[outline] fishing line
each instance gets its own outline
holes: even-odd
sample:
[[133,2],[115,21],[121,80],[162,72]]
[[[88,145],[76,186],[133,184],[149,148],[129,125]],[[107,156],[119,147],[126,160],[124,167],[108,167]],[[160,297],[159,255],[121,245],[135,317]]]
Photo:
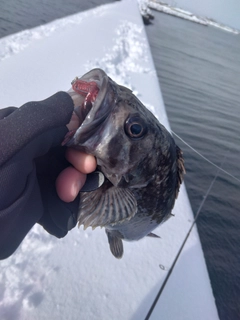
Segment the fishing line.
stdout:
[[177,137],[179,139],[192,150],[202,158],[209,163],[218,169],[234,179],[239,182],[240,182],[240,178],[239,180],[238,178],[227,171],[223,169],[214,163],[204,156],[198,151],[194,148],[181,138],[181,137],[171,130],[171,133]]
[[149,310],[147,316],[146,314],[145,320],[149,320],[150,317],[162,293],[171,275],[174,268],[183,249],[194,226],[198,217],[207,198],[218,176],[220,171],[222,171],[222,167],[224,163],[226,158],[226,153],[224,157],[224,158],[213,179],[198,209],[196,215],[192,224],[188,232],[185,237],[181,246],[172,264],[166,277],[165,278],[163,283],[156,297]]

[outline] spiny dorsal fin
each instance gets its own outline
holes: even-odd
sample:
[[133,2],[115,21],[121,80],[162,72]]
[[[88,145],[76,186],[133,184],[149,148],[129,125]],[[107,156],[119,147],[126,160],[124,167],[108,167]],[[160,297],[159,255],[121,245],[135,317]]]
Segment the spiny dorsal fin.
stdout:
[[177,146],[176,146],[177,164],[177,182],[176,195],[176,199],[177,197],[179,192],[180,186],[183,180],[183,175],[187,172],[185,171],[184,162],[183,153],[181,149]]

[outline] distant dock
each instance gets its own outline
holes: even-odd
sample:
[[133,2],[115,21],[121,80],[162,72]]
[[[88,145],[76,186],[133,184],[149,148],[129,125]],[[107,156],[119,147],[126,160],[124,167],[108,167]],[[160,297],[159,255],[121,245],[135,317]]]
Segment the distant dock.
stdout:
[[157,0],[148,0],[147,3],[148,8],[162,12],[168,14],[176,16],[180,18],[184,19],[201,24],[207,26],[213,26],[221,29],[235,34],[239,34],[240,32],[239,30],[232,28],[221,23],[217,22],[212,19],[208,18],[200,17],[188,11],[175,7],[168,5],[170,4],[163,3]]

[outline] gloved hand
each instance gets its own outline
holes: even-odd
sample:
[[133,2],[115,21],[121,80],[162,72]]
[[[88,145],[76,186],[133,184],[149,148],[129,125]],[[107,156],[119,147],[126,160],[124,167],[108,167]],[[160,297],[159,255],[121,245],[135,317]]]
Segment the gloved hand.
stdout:
[[60,238],[65,236],[69,230],[75,226],[77,221],[78,197],[73,201],[68,203],[61,200],[56,192],[55,181],[61,171],[70,165],[65,156],[65,147],[60,146],[68,130],[66,126],[69,122],[72,116],[74,106],[71,98],[66,92],[60,92],[47,99],[39,102],[31,102],[27,103],[18,109],[13,107],[0,110],[0,259],[3,259],[11,255],[31,228],[36,222],[40,223],[48,232]]

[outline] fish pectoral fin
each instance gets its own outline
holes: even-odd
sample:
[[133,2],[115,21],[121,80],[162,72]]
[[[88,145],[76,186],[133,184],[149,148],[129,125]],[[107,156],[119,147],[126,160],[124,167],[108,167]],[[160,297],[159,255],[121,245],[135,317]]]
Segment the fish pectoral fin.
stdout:
[[106,233],[107,235],[110,248],[112,254],[118,259],[122,258],[123,254],[123,245],[122,240],[119,236],[117,231],[110,231],[106,230]]
[[103,227],[111,224],[112,225],[131,219],[135,215],[137,211],[137,202],[133,193],[130,189],[111,186],[107,189],[105,184],[103,186],[92,192],[87,193],[82,193],[80,196],[80,201],[78,221],[80,226],[82,224],[86,228],[90,226],[94,228],[98,226]]
[[146,236],[156,238],[161,238],[161,237],[151,232]]

